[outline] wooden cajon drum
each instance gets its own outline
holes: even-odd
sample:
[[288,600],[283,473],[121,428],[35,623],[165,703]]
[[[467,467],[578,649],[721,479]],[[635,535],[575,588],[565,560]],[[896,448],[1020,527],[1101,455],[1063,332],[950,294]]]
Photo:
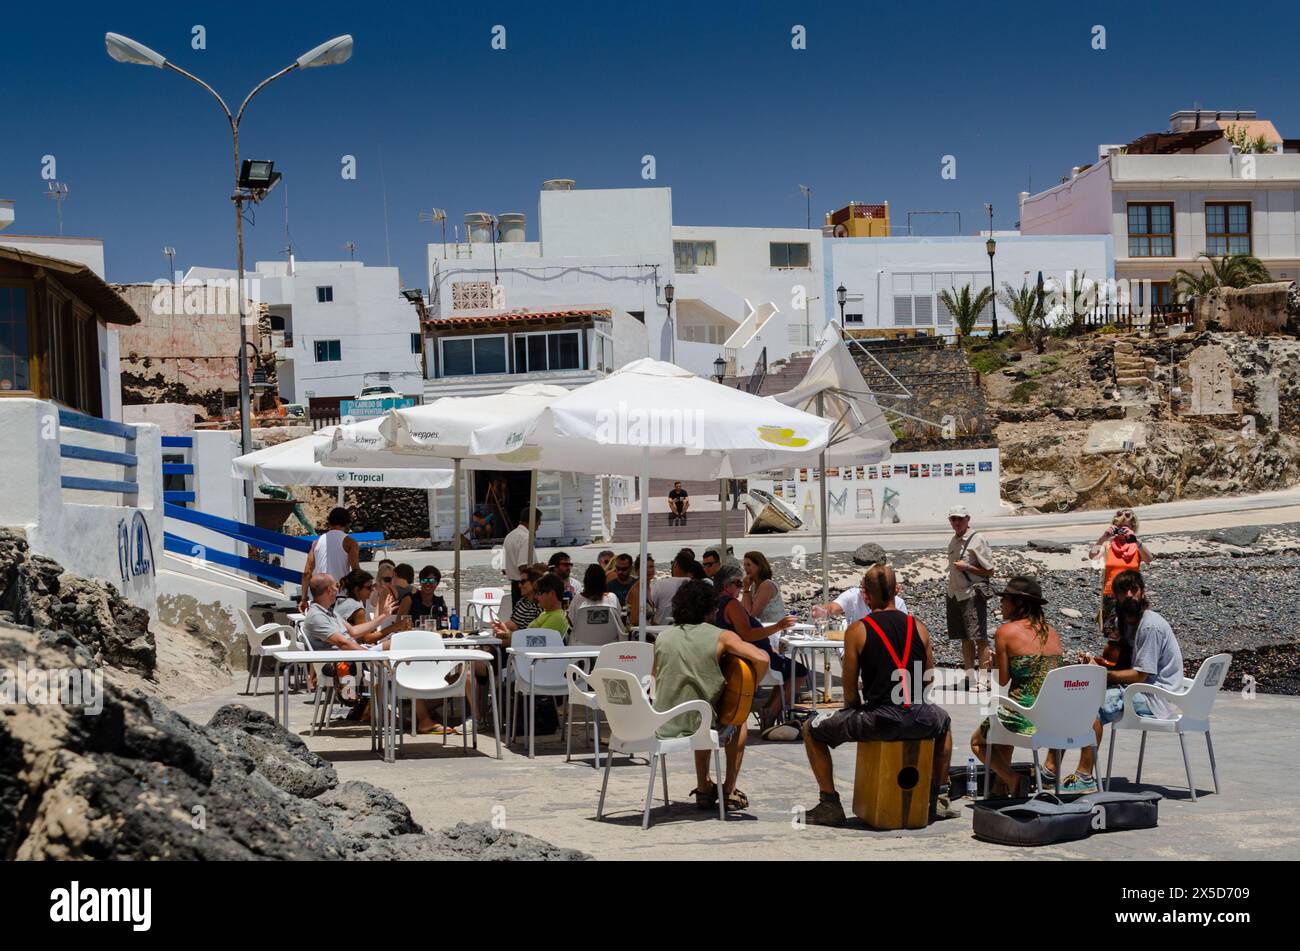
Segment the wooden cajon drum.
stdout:
[[874,829],[885,830],[923,828],[928,825],[932,779],[934,739],[862,742],[857,744],[856,768],[852,812]]

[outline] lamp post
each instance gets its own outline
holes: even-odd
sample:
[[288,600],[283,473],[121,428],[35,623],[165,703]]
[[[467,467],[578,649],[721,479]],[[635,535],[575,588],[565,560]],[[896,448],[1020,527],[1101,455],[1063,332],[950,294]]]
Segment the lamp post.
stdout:
[[670,333],[670,361],[675,364],[675,337],[676,339],[675,327],[672,321],[672,306],[675,295],[675,289],[670,280],[664,287],[664,298],[666,303],[667,313],[667,317]]
[[717,383],[721,384],[725,378],[726,362],[721,354],[713,361],[714,378]]
[[[105,35],[106,49],[111,58],[120,62],[170,69],[199,85],[214,97],[224,112],[231,129],[235,186],[231,197],[234,204],[237,260],[237,296],[239,311],[240,357],[242,361],[247,340],[244,285],[243,204],[247,201],[260,202],[279,179],[270,162],[240,162],[238,147],[239,126],[245,109],[254,97],[270,83],[293,71],[342,63],[350,58],[353,46],[351,34],[338,36],[306,52],[292,63],[256,85],[233,114],[223,98],[207,83],[166,59],[163,55],[128,37],[110,32]],[[250,389],[247,375],[241,371],[239,382],[241,426],[241,453],[251,452],[250,407]],[[254,488],[252,480],[245,480],[245,491],[248,523],[254,522]]]
[[844,330],[845,324],[844,310],[847,296],[847,288],[841,283],[836,290],[836,297],[840,311],[841,327]]
[[996,303],[997,299],[997,292],[994,271],[994,257],[996,249],[996,242],[993,236],[993,210],[990,202],[986,206],[989,218],[989,237],[985,244],[990,263],[990,289],[992,293],[992,313],[991,336],[995,341],[999,335]]

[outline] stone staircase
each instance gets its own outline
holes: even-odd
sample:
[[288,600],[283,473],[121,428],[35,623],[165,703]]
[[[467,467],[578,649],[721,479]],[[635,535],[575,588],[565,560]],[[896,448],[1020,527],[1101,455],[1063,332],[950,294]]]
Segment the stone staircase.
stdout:
[[[690,494],[691,508],[687,515],[687,525],[669,524],[666,498],[675,480],[664,478],[651,478],[650,483],[650,500],[649,541],[683,540],[718,537],[721,529],[721,517],[717,483],[712,481],[683,481],[683,488]],[[639,541],[640,521],[640,509],[638,501],[619,512],[613,542],[619,544],[635,544]],[[729,512],[728,526],[729,534],[734,537],[743,531],[745,513],[740,507]],[[744,483],[742,479],[740,485],[743,491]]]
[[1137,352],[1131,342],[1118,339],[1113,346],[1114,379],[1122,404],[1137,404],[1149,402],[1154,396],[1152,374],[1155,364],[1154,358],[1145,358]]
[[[780,366],[771,366],[760,384],[757,396],[767,396],[787,391],[802,381],[812,360],[812,352],[793,355]],[[733,388],[737,386],[746,387],[751,379],[749,376],[725,377],[722,384]]]

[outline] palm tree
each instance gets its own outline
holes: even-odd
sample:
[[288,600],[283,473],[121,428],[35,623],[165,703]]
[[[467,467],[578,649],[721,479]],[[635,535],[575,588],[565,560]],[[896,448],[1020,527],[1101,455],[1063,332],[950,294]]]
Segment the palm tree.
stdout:
[[1025,282],[1018,290],[1005,281],[999,299],[1019,323],[1019,332],[1028,341],[1032,342],[1036,331],[1042,325],[1043,311],[1036,287],[1032,287]]
[[1225,255],[1217,259],[1203,252],[1197,259],[1205,259],[1209,264],[1197,275],[1182,269],[1177,271],[1173,281],[1175,290],[1185,297],[1204,295],[1216,287],[1244,288],[1253,284],[1266,283],[1272,280],[1270,273],[1259,259],[1250,255],[1234,254]]
[[973,294],[969,283],[956,292],[955,296],[948,290],[939,291],[939,299],[953,317],[960,335],[964,337],[970,336],[981,312],[993,299],[993,290],[989,288],[982,289],[977,293]]

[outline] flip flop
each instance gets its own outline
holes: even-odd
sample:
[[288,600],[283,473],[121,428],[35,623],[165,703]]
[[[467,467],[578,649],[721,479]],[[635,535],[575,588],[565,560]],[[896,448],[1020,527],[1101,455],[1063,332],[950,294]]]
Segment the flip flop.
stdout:
[[739,811],[749,808],[750,803],[745,793],[737,788],[730,794],[726,798],[725,806],[727,811]]
[[426,730],[418,730],[419,735],[452,735],[457,733],[456,729],[440,724]]

